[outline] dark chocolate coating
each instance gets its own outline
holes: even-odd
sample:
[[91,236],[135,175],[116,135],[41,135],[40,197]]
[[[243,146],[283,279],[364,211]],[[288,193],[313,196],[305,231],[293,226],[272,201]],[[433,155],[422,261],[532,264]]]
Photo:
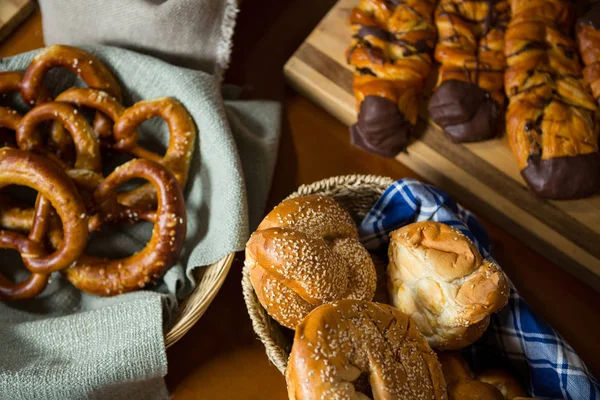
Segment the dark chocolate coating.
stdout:
[[488,93],[474,84],[455,80],[450,80],[441,84],[433,94],[428,105],[429,115],[435,123],[442,127],[449,138],[455,142],[471,142],[484,140],[496,136],[502,129],[504,125],[504,117],[501,106],[490,97]]
[[357,123],[352,126],[350,130],[352,144],[367,151],[384,157],[391,158],[403,150],[406,145],[408,137],[412,134],[414,127],[404,117],[398,108],[396,103],[386,98],[375,96],[366,96],[360,104],[358,119]]
[[368,36],[372,36],[380,39],[386,41],[390,41],[391,36],[389,32],[380,27],[376,26],[368,26],[362,25],[359,31],[357,32],[356,37],[360,38],[360,39],[364,38]]
[[600,185],[600,154],[597,152],[584,155],[560,157],[542,160],[536,157],[529,158],[527,167],[520,172],[534,193],[543,198],[552,199],[573,199],[582,198],[593,194],[597,192]]

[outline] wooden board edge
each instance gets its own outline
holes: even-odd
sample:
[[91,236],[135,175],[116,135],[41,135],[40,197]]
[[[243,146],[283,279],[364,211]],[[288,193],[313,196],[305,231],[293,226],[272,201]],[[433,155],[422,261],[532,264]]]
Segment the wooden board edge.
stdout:
[[32,14],[36,7],[36,4],[34,0],[30,0],[23,4],[23,5],[15,15],[15,16],[4,24],[0,29],[0,42],[4,41],[24,20]]

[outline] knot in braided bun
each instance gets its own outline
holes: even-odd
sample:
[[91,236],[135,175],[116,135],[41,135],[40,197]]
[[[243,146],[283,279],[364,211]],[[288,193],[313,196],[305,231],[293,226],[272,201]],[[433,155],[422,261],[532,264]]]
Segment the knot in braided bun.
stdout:
[[311,312],[297,327],[291,353],[286,372],[288,395],[291,400],[326,399],[370,399],[393,400],[411,399],[446,400],[446,384],[436,355],[407,315],[388,305],[354,300],[341,300],[334,303],[323,305]]
[[504,307],[508,300],[509,288],[503,273],[496,265],[483,258],[473,243],[459,231],[445,224],[429,221],[423,221],[406,226],[393,232],[390,236],[388,275],[388,287],[392,304],[399,309],[411,316],[432,347],[436,349],[460,349],[472,343],[480,337],[488,326],[490,315]]
[[372,300],[376,285],[376,274],[374,265],[367,251],[359,242],[356,227],[350,215],[330,197],[314,195],[285,200],[266,216],[246,245],[246,262],[249,268],[252,283],[260,303],[275,320],[284,326],[293,329],[313,308],[324,303],[346,298],[362,300]]

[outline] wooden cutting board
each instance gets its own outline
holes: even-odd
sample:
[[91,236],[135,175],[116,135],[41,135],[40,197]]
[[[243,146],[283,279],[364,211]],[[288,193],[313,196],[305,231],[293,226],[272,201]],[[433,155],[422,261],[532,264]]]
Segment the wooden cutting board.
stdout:
[[35,8],[35,4],[34,0],[0,0],[0,42],[4,40]]
[[[515,235],[535,249],[600,291],[600,195],[585,199],[569,201],[548,201],[537,198],[526,186],[520,174],[506,137],[479,143],[460,145],[451,143],[438,127],[427,123],[425,109],[427,98],[422,103],[422,117],[418,138],[410,143],[406,152],[398,155],[398,160],[441,188],[447,191],[465,206],[485,216]],[[359,0],[340,0],[319,24],[286,64],[284,70],[288,82],[300,92],[321,106],[345,124],[350,125],[356,121],[356,104],[352,89],[352,71],[345,61],[345,52],[351,40],[351,28],[348,20],[351,9]],[[432,72],[429,87],[436,77]]]

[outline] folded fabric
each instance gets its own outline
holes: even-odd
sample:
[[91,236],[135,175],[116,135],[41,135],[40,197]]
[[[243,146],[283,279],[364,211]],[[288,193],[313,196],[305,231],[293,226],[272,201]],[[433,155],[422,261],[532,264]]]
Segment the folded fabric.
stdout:
[[[513,371],[534,398],[555,399],[591,400],[600,399],[600,384],[589,372],[583,362],[565,340],[536,314],[519,294],[511,282],[511,293],[508,304],[503,310],[492,316],[489,328],[482,338],[464,350],[464,354],[475,370],[497,367]],[[364,218],[359,228],[360,239],[370,251],[384,255],[387,251],[390,232],[409,223],[426,220],[436,221],[453,226],[471,239],[484,257],[495,263],[490,254],[490,242],[486,231],[473,214],[461,207],[443,191],[413,179],[402,179],[390,186]]]
[[116,46],[155,56],[173,64],[212,73],[219,77],[227,67],[230,58],[231,44],[238,7],[238,0],[102,0],[40,0],[43,22],[45,44],[67,44],[90,43]]
[[[187,185],[184,190],[188,223],[186,242],[179,262],[168,271],[157,288],[109,298],[102,298],[83,294],[68,283],[57,272],[42,295],[32,300],[0,303],[0,399],[72,399],[97,398],[126,399],[131,398],[162,399],[168,396],[163,379],[167,369],[163,332],[177,308],[177,300],[187,296],[194,285],[193,273],[196,268],[211,264],[230,253],[242,250],[249,234],[249,219],[255,221],[262,215],[275,164],[280,126],[280,105],[270,102],[223,102],[217,80],[207,73],[176,67],[155,58],[116,48],[101,46],[82,46],[102,60],[117,77],[123,88],[126,106],[138,100],[170,96],[180,101],[191,114],[197,126],[198,135]],[[91,237],[89,250],[111,257],[134,253],[145,245],[152,229],[152,224],[138,224]],[[165,123],[152,119],[141,125],[140,140],[150,146],[165,147],[169,137]],[[74,75],[64,69],[55,69],[49,72],[47,83],[56,94],[74,84],[83,84]],[[0,71],[23,71],[35,55],[35,51],[2,60]],[[3,258],[0,270],[13,278],[21,279],[28,274],[9,258]]]

